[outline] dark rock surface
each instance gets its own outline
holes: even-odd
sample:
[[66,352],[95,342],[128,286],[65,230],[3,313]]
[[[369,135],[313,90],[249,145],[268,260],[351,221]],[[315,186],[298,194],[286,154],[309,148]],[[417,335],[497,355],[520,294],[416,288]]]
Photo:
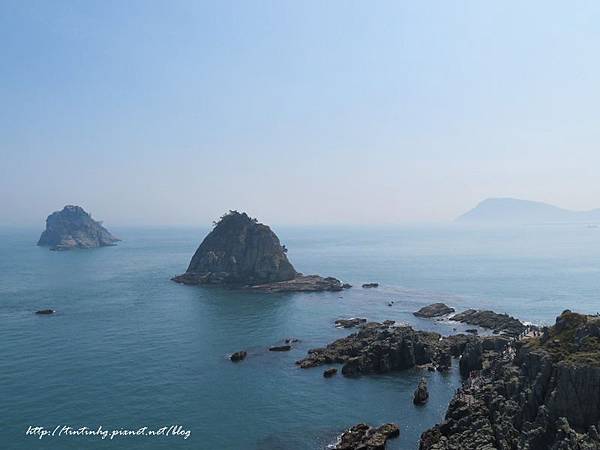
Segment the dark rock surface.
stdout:
[[379,283],[372,282],[370,283],[365,283],[361,286],[364,288],[377,288],[379,285]]
[[417,388],[414,394],[413,403],[417,405],[422,405],[426,403],[429,397],[427,386],[427,382],[425,378],[422,378],[419,383]]
[[323,375],[325,378],[329,378],[337,374],[337,369],[335,368],[329,368],[324,371]]
[[101,223],[92,219],[91,215],[78,206],[67,205],[61,211],[57,211],[48,216],[46,223],[46,229],[43,231],[37,244],[39,246],[48,246],[52,250],[67,250],[77,248],[84,249],[116,245],[114,244],[120,240],[113,236],[103,227]]
[[[600,437],[597,429],[600,418],[600,318],[565,311],[542,337],[529,337],[521,341],[481,339],[479,347],[467,344],[468,359],[476,360],[482,355],[480,370],[472,373],[451,401],[444,421],[422,434],[420,445],[421,450],[523,449],[528,450],[584,450],[600,449]],[[508,346],[498,352],[507,342]]]
[[279,346],[274,346],[269,348],[269,351],[278,352],[290,351],[291,350],[291,346],[289,345],[281,345]]
[[230,360],[234,362],[238,362],[241,361],[246,358],[247,354],[247,352],[245,351],[239,351],[234,353],[230,356]]
[[336,450],[384,450],[387,440],[399,436],[399,428],[396,424],[388,423],[376,428],[370,426],[366,424],[359,424],[352,427],[343,433],[333,448]]
[[452,316],[451,320],[494,330],[496,332],[505,334],[516,337],[524,333],[527,327],[519,320],[506,314],[500,314],[487,310],[478,310],[470,309]]
[[351,318],[349,319],[339,319],[335,321],[335,325],[336,327],[347,328],[352,328],[365,323],[367,322],[367,319],[363,318]]
[[54,314],[55,312],[55,310],[51,309],[42,309],[44,310],[39,310],[35,312],[35,314],[42,315],[47,315]]
[[439,317],[455,312],[455,308],[449,307],[443,303],[435,303],[424,307],[413,313],[415,316],[425,318]]

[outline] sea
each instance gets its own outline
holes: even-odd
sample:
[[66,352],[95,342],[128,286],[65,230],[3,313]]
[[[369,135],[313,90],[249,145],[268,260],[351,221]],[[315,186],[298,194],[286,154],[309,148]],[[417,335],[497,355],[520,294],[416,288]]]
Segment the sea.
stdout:
[[[194,287],[175,284],[169,278],[183,272],[209,228],[111,228],[123,240],[116,247],[58,252],[35,246],[41,229],[0,228],[0,449],[102,449],[311,450],[328,448],[345,429],[360,422],[376,425],[392,421],[400,426],[400,438],[389,441],[388,449],[417,449],[420,433],[443,419],[449,401],[460,383],[456,362],[447,375],[418,369],[356,378],[323,378],[323,367],[302,370],[294,363],[309,351],[353,332],[333,326],[335,319],[357,317],[378,321],[389,319],[446,335],[463,330],[465,326],[449,321],[418,319],[411,313],[432,302],[443,302],[457,309],[481,308],[504,312],[534,324],[551,324],[564,308],[591,314],[600,312],[600,229],[583,223],[481,228],[452,224],[378,227],[274,227],[297,271],[336,277],[354,286],[342,292],[271,294],[250,293],[214,287]],[[413,406],[412,395],[421,377],[428,379],[430,398],[425,406]],[[290,352],[267,351],[287,338],[300,339]],[[229,354],[246,349],[248,357],[238,364],[228,360]],[[53,315],[39,316],[34,311],[47,308],[57,310]],[[379,282],[379,288],[363,289],[362,283]]]

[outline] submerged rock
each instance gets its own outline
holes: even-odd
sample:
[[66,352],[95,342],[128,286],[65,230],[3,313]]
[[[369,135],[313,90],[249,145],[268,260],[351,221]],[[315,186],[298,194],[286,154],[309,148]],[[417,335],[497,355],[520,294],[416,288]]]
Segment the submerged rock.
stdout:
[[239,351],[234,353],[230,356],[230,360],[234,362],[238,362],[241,361],[246,358],[247,354],[247,352],[245,351]]
[[446,305],[443,303],[435,303],[424,307],[413,313],[417,317],[427,318],[438,317],[446,315],[455,312],[455,309]]
[[399,429],[398,425],[390,423],[375,428],[363,423],[351,427],[339,437],[338,442],[334,445],[333,449],[338,450],[384,450],[387,440],[391,438],[395,438],[399,436]]
[[429,396],[427,386],[427,382],[425,378],[422,378],[419,383],[417,388],[414,394],[413,403],[416,405],[421,405],[427,402]]
[[269,351],[278,352],[289,351],[291,350],[291,346],[289,345],[281,345],[279,346],[274,346],[269,348]]
[[340,281],[332,277],[323,278],[317,275],[305,276],[297,272],[287,258],[287,250],[269,227],[251,218],[245,213],[231,211],[224,215],[202,242],[193,256],[185,273],[171,279],[176,282],[191,285],[212,284],[242,287],[261,292],[289,292],[339,291],[344,288]]
[[370,283],[365,283],[361,286],[364,288],[377,288],[379,285],[379,283],[372,282]]
[[39,310],[35,312],[35,314],[42,315],[47,315],[54,314],[55,312],[55,310],[51,309],[42,309],[44,310]]
[[337,373],[337,369],[335,368],[329,368],[324,371],[323,375],[325,378],[329,378],[333,376]]
[[39,246],[48,246],[52,250],[67,250],[77,248],[86,249],[107,246],[113,246],[119,239],[110,234],[100,223],[92,219],[91,215],[78,206],[67,205],[61,211],[57,211],[48,216],[46,223],[46,229],[43,231],[37,244]]
[[420,450],[524,449],[531,450],[600,450],[600,439],[597,428],[600,416],[600,317],[583,315],[565,311],[543,335],[516,341],[498,336],[479,339],[480,346],[467,345],[464,356],[482,368],[472,372],[450,403],[444,421],[421,435]]

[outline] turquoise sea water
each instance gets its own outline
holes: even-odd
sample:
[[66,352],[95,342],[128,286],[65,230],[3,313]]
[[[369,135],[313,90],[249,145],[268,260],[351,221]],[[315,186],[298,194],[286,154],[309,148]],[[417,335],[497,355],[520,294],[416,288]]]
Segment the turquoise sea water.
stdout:
[[[395,422],[401,426],[401,438],[390,442],[390,449],[415,449],[421,432],[441,419],[459,379],[456,370],[446,375],[415,370],[353,379],[338,376],[325,380],[321,368],[300,370],[293,363],[311,349],[350,333],[332,326],[336,318],[359,316],[375,320],[393,319],[448,334],[456,324],[415,319],[411,313],[423,305],[440,300],[459,309],[474,307],[505,311],[530,322],[549,323],[565,308],[594,313],[600,310],[600,229],[576,225],[478,229],[451,226],[399,228],[275,228],[298,271],[335,276],[356,286],[341,293],[263,295],[211,288],[181,286],[169,281],[170,276],[183,272],[207,229],[114,229],[124,241],[116,247],[88,251],[52,252],[34,245],[41,230],[0,230],[0,449],[227,449],[302,450],[325,448],[345,428],[361,421],[372,423]],[[25,434],[29,425],[50,428],[65,426],[132,430],[177,425],[191,431],[190,437],[117,437],[112,440],[95,437],[47,437],[40,439]],[[412,394],[421,375],[429,379],[430,401],[425,407],[412,406]],[[290,353],[273,353],[265,350],[288,336],[302,340]],[[247,348],[249,357],[239,365],[228,361],[228,353]],[[58,310],[54,316],[37,316],[33,312],[46,307]],[[362,282],[379,281],[380,289],[360,289]]]

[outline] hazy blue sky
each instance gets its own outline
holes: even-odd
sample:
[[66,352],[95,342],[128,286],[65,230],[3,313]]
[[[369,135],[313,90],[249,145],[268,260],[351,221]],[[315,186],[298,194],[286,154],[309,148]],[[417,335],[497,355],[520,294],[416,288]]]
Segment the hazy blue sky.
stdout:
[[502,1],[269,1],[0,1],[0,224],[42,224],[47,214],[67,203],[80,204],[108,224],[206,224],[228,209],[242,209],[268,223],[387,223],[451,219],[488,196],[511,196],[546,201],[577,210],[600,206],[600,2]]

